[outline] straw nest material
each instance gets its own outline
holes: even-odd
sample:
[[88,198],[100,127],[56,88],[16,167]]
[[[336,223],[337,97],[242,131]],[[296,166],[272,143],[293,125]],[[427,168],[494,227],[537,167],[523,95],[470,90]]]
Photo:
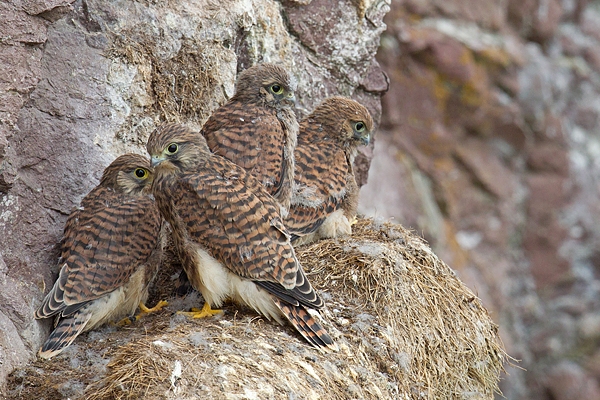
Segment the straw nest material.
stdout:
[[[235,305],[227,305],[222,316],[197,321],[172,313],[181,307],[200,306],[202,301],[195,292],[173,300],[168,308],[124,328],[106,327],[79,337],[71,348],[50,361],[37,360],[27,367],[14,372],[9,379],[8,398],[173,399],[214,398],[219,399],[470,399],[493,398],[506,356],[495,325],[480,301],[431,250],[423,240],[399,225],[359,218],[352,237],[322,241],[296,249],[297,253],[314,286],[319,289],[327,304],[321,320],[339,345],[340,351],[324,354],[306,345],[292,328],[264,320],[251,311]],[[177,267],[172,263],[159,278],[155,299],[172,293]]]

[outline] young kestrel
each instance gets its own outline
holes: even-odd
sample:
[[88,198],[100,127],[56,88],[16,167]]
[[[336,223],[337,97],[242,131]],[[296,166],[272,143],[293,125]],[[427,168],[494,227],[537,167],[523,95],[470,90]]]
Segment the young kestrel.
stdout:
[[235,93],[227,103],[216,110],[207,121],[201,130],[211,151],[231,161],[247,170],[262,183],[267,192],[277,200],[285,213],[289,207],[292,191],[294,168],[294,152],[298,131],[298,125],[293,108],[295,101],[294,92],[297,86],[296,82],[284,68],[273,64],[263,63],[249,68],[241,73],[237,81]]
[[202,135],[179,125],[169,124],[159,128],[151,134],[147,146],[155,171],[153,190],[159,209],[172,228],[175,246],[185,271],[193,287],[201,292],[206,302],[204,311],[210,312],[210,306],[218,307],[228,298],[247,305],[266,317],[282,324],[282,317],[287,318],[306,340],[316,347],[335,347],[331,338],[307,310],[322,308],[322,298],[314,291],[297,259],[286,229],[281,220],[277,203],[265,190],[259,181],[244,169],[220,156],[211,153]]
[[84,197],[79,207],[71,213],[67,220],[61,245],[60,270],[58,279],[34,315],[38,319],[56,316],[55,328],[40,350],[39,355],[44,358],[54,357],[70,345],[79,334],[111,321],[133,314],[140,303],[145,302],[148,296],[148,287],[154,278],[160,263],[163,243],[161,229],[163,220],[151,194],[152,169],[147,158],[134,154],[127,154],[119,157],[104,170],[100,184]]
[[289,213],[283,222],[291,233],[294,245],[308,243],[323,237],[334,237],[351,233],[351,224],[356,215],[359,189],[353,171],[353,164],[359,145],[369,143],[373,127],[373,121],[367,109],[356,101],[341,97],[332,97],[325,100],[307,117],[301,123],[295,155],[296,164],[295,177],[295,189]]

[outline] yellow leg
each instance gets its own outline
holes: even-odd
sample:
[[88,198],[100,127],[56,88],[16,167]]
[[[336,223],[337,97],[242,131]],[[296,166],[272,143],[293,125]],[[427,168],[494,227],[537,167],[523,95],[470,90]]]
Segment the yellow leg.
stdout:
[[126,326],[131,324],[135,321],[139,320],[143,316],[152,312],[160,311],[164,307],[168,305],[168,302],[164,300],[160,300],[154,307],[150,308],[146,307],[141,301],[139,307],[141,312],[133,317],[128,317],[124,318],[116,323],[117,326]]
[[195,319],[198,318],[203,318],[215,315],[221,313],[223,313],[223,310],[215,310],[211,309],[210,304],[206,301],[202,309],[194,308],[193,307],[191,312],[188,312],[178,311],[177,314],[181,314]]
[[355,215],[350,223],[351,226],[355,225],[358,221],[356,216]]
[[138,316],[149,313],[159,311],[164,307],[168,305],[168,302],[164,300],[160,300],[154,307],[150,308],[146,307],[142,302],[140,302],[139,307],[141,311],[138,315]]

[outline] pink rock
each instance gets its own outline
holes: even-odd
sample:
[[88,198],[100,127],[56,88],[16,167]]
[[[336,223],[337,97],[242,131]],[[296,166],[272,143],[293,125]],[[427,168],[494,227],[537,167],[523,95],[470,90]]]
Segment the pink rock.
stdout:
[[54,9],[58,7],[62,7],[67,6],[74,2],[74,0],[17,0],[13,3],[19,8],[31,15],[37,15],[50,10]]
[[591,356],[587,361],[585,364],[586,369],[595,379],[600,381],[600,349],[597,349]]
[[3,18],[3,21],[0,25],[0,37],[3,38],[3,42],[7,41],[12,42],[27,43],[31,44],[36,43],[43,43],[46,39],[46,28],[47,22],[40,18],[34,17],[21,10],[16,10],[7,3],[1,1],[0,6],[0,14]]
[[584,8],[583,14],[581,20],[581,28],[583,32],[587,35],[592,36],[595,40],[600,40],[600,26],[599,24],[600,20],[600,16],[597,11],[592,8],[588,8],[586,11]]
[[577,399],[596,400],[600,400],[600,388],[597,381],[586,373],[579,365],[569,361],[563,361],[550,370],[547,379],[547,387],[551,395],[554,400],[572,400]]
[[568,232],[559,222],[558,218],[561,211],[568,203],[570,195],[566,193],[565,186],[568,178],[553,174],[533,174],[527,180],[530,194],[527,207],[528,217],[528,222],[523,240],[523,245],[529,259],[531,272],[539,288],[546,288],[572,278],[569,263],[561,257],[558,251],[561,245],[568,236]]
[[559,0],[509,0],[509,4],[508,11],[510,20],[524,36],[529,37],[537,41],[544,42],[553,37],[556,32],[558,25],[563,14],[563,9]]
[[479,139],[471,138],[462,142],[456,149],[456,154],[461,161],[479,182],[490,192],[500,198],[508,198],[512,196],[514,188],[512,172],[504,166],[487,144]]
[[546,172],[555,173],[560,176],[567,177],[569,172],[568,148],[565,146],[561,146],[555,143],[541,143],[532,148],[527,161],[530,168],[537,172]]
[[584,53],[584,57],[587,62],[591,65],[593,69],[598,70],[600,70],[600,46],[593,46],[586,49],[585,49]]

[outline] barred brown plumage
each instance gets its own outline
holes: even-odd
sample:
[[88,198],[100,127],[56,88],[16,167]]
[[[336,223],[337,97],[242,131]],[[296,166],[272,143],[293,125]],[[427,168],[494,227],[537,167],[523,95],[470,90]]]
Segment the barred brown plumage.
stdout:
[[211,151],[235,163],[248,171],[261,182],[267,192],[277,200],[286,212],[289,207],[292,191],[294,168],[294,148],[296,144],[298,125],[293,108],[296,83],[284,68],[273,64],[263,63],[247,69],[241,73],[237,82],[235,95],[224,105],[214,111],[201,130]]
[[313,289],[297,259],[286,229],[283,224],[276,201],[268,194],[257,179],[238,165],[210,152],[202,135],[179,125],[169,124],[158,128],[150,136],[147,147],[156,168],[153,190],[159,209],[172,228],[175,245],[185,271],[194,287],[200,291],[208,305],[219,307],[227,297],[247,305],[268,318],[282,323],[282,315],[312,344],[318,347],[335,348],[333,340],[305,308],[317,309],[323,307],[323,301]]
[[373,122],[368,110],[356,101],[337,96],[326,99],[307,117],[301,122],[297,146],[295,150],[295,187],[289,212],[284,223],[292,235],[292,240],[295,245],[308,243],[322,237],[333,237],[351,233],[351,223],[356,216],[359,189],[353,171],[353,164],[359,144],[368,144],[372,135]]
[[148,295],[148,286],[154,278],[159,267],[163,244],[162,219],[150,192],[153,171],[147,158],[134,154],[127,154],[119,157],[105,169],[100,184],[84,197],[79,207],[71,213],[66,223],[62,240],[59,277],[35,314],[37,319],[56,316],[56,327],[38,353],[41,357],[50,358],[60,353],[80,334],[110,321],[133,314],[140,302],[144,302]]

